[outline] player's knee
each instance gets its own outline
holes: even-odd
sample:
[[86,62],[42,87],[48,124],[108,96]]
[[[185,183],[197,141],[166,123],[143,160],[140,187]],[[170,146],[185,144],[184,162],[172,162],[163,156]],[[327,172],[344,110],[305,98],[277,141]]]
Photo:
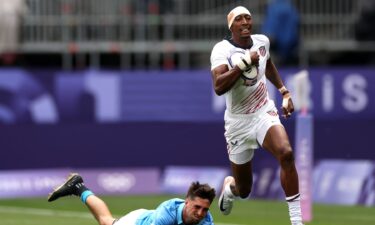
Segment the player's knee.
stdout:
[[289,147],[287,148],[286,148],[282,150],[280,155],[279,158],[281,166],[287,167],[295,165],[294,164],[294,155],[290,147]]

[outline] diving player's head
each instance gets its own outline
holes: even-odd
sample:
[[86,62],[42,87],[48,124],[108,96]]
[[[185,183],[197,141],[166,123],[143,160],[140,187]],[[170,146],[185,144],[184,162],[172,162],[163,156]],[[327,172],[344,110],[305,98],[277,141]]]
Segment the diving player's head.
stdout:
[[184,209],[183,210],[183,220],[184,224],[198,224],[202,219],[206,217],[207,214],[212,202],[215,197],[215,189],[210,187],[208,184],[201,184],[198,182],[193,182],[189,188],[186,196]]

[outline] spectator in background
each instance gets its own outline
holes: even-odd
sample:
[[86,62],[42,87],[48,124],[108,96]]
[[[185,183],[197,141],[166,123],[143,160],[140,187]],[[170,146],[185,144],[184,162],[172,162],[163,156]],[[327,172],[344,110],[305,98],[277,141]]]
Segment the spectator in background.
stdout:
[[[374,27],[375,23],[375,1],[361,1],[360,4],[361,11],[357,21],[354,24],[354,30],[355,38],[357,41],[364,42],[371,42],[375,41],[375,31]],[[374,52],[368,51],[369,52],[363,51],[365,52],[360,52],[360,56],[355,58],[357,58],[360,62],[360,63],[364,63],[375,64],[375,57],[373,53]],[[349,62],[353,63],[353,59]]]
[[15,59],[15,52],[17,51],[19,44],[19,28],[21,17],[27,10],[26,4],[25,4],[24,0],[1,0],[0,7],[0,55],[2,60],[4,64],[11,64]]
[[373,1],[362,1],[361,4],[362,4],[361,11],[359,18],[356,24],[355,25],[355,36],[357,40],[362,41],[374,41],[375,39],[375,31],[374,27],[375,23],[375,2]]
[[299,24],[299,16],[297,11],[295,7],[291,4],[290,0],[270,0],[268,5],[266,14],[264,22],[262,28],[262,32],[269,37],[272,48],[271,50],[274,51],[277,57],[276,62],[283,64],[289,64],[296,63],[297,59],[298,48],[299,40],[299,34],[298,30]]

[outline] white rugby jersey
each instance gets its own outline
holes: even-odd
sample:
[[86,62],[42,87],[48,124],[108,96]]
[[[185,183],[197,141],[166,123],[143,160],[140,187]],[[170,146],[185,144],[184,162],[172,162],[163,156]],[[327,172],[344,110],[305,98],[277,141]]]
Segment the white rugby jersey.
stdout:
[[[255,34],[251,36],[254,45],[250,48],[250,52],[257,51],[260,57],[259,60],[258,75],[256,83],[251,86],[245,83],[245,81],[241,76],[230,90],[225,93],[227,111],[233,114],[250,114],[255,112],[267,103],[269,99],[266,83],[265,70],[267,61],[270,57],[269,48],[269,39],[265,35]],[[237,48],[234,43],[228,40],[223,40],[215,45],[211,53],[210,62],[211,60],[211,71],[218,66],[225,64],[228,65],[228,58],[235,48]]]

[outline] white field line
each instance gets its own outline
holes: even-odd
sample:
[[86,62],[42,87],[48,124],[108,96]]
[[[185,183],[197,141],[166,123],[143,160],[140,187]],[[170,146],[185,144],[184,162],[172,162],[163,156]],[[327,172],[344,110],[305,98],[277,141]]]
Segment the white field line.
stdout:
[[[94,217],[89,213],[83,212],[67,211],[44,209],[35,208],[21,207],[1,206],[0,207],[0,213],[24,214],[41,216],[52,217],[68,217],[73,218],[71,217],[78,218],[89,219],[94,220]],[[215,224],[220,225],[240,225],[238,224],[218,223]],[[114,217],[118,218],[122,217],[118,215],[114,215]]]
[[85,218],[94,219],[94,217],[89,213],[82,212],[66,211],[55,210],[47,209],[32,208],[24,207],[16,207],[4,206],[0,206],[0,212],[7,213],[20,214],[24,214],[42,216],[46,216],[57,217],[55,216],[62,217],[66,217]]
[[[27,207],[21,207],[1,206],[0,204],[0,213],[4,213],[23,214],[43,216],[56,217],[64,217],[90,219],[94,219],[94,217],[90,214],[92,213],[84,212],[80,212],[60,210],[44,209],[35,208]],[[359,221],[361,221],[374,222],[371,224],[375,224],[375,216],[357,216],[352,214],[350,215],[346,215],[340,214],[342,215],[336,215],[343,219]],[[217,225],[239,225],[241,224],[218,223],[214,223]],[[322,216],[327,217],[331,217],[331,213],[327,212],[322,215],[322,213],[319,214]],[[119,218],[123,215],[114,215],[115,218]],[[258,213],[253,211],[252,211],[252,213]],[[261,212],[259,213],[263,213],[265,212]]]

